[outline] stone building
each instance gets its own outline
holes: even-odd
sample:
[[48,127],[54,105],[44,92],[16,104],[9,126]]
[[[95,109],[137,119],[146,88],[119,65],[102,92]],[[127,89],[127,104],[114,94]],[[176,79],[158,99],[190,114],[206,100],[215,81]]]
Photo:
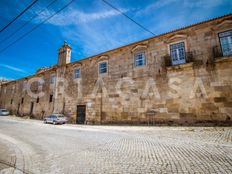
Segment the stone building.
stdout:
[[71,56],[71,47],[65,42],[63,46],[58,50],[58,61],[57,65],[47,68],[40,69],[36,74],[20,79],[9,82],[2,85],[0,100],[0,106],[9,109],[13,114],[24,115],[31,115],[36,118],[41,119],[46,115],[53,113],[63,113],[69,117],[70,122],[75,123],[97,124],[102,123],[139,123],[156,122],[184,123],[211,122],[225,122],[232,123],[232,19],[232,14],[216,18],[156,36],[108,51],[74,62],[70,62]]
[[0,78],[0,90],[1,92],[1,88],[3,84],[8,82],[11,81],[3,78]]

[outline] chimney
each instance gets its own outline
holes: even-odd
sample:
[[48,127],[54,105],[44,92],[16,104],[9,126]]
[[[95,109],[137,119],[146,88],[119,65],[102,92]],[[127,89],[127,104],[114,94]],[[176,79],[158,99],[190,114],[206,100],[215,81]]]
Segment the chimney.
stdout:
[[70,44],[69,46],[65,40],[64,43],[61,48],[58,49],[58,66],[60,66],[70,63],[71,57],[71,49]]

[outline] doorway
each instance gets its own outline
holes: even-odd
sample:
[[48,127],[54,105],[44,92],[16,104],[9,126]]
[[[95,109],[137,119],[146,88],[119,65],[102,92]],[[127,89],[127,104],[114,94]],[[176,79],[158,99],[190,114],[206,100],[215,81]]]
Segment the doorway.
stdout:
[[84,124],[85,123],[86,115],[86,106],[84,105],[77,105],[77,112],[76,123],[79,124]]
[[30,113],[31,116],[33,114],[34,102],[31,102]]
[[17,112],[17,116],[18,114],[19,116],[20,104],[18,104]]

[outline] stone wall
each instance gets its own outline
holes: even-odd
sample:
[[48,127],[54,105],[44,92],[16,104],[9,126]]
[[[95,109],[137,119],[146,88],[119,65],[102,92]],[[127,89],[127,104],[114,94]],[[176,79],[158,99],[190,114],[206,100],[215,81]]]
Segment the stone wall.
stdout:
[[[26,115],[30,114],[39,119],[51,113],[63,113],[70,117],[70,122],[76,122],[77,105],[86,105],[86,123],[143,123],[152,122],[159,123],[163,122],[188,123],[220,121],[221,122],[231,122],[232,118],[232,57],[215,56],[213,49],[221,45],[217,33],[232,29],[232,16],[229,15],[198,24],[148,39],[99,54],[88,58],[61,66],[56,66],[46,71],[21,79],[11,82],[3,86],[7,90],[1,89],[0,105],[9,109],[14,113],[21,115]],[[169,45],[181,41],[185,43],[187,63],[179,65],[171,66],[168,62],[170,59]],[[44,93],[37,103],[37,97],[31,97],[27,91],[23,90],[23,81],[29,81],[40,76],[44,81],[43,85],[34,82],[31,88],[37,94],[39,85]],[[134,67],[134,54],[138,52],[144,52],[146,59],[146,65],[142,67]],[[98,72],[98,67],[100,61],[106,61],[108,64],[108,72],[102,76]],[[75,68],[80,68],[81,72],[81,78],[75,79],[73,73]],[[50,83],[50,77],[54,72],[58,80],[53,84]],[[49,103],[50,95],[53,95],[53,100]],[[31,114],[31,103],[35,103]]]

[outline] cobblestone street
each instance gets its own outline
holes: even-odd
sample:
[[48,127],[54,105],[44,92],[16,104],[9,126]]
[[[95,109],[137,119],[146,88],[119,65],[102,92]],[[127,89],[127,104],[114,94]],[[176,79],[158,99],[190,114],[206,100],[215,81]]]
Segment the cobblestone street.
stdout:
[[40,121],[32,120],[27,120],[14,117],[0,117],[0,173],[92,173],[189,173],[232,173],[232,128],[194,127],[167,127],[117,126],[54,125],[44,124]]

